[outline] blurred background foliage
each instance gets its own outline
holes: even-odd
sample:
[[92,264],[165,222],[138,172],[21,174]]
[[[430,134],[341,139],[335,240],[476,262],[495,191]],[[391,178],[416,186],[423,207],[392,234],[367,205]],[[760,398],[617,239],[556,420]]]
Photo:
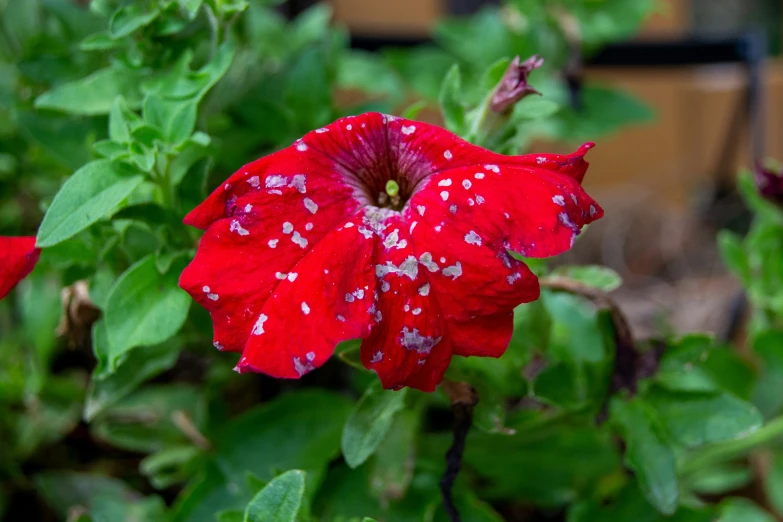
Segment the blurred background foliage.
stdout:
[[[288,20],[275,0],[0,0],[0,235],[36,235],[44,250],[38,267],[0,306],[0,507],[3,520],[227,522],[236,521],[446,521],[438,488],[451,435],[450,405],[445,393],[382,392],[372,374],[356,367],[356,343],[345,343],[329,364],[295,383],[231,372],[235,359],[212,348],[209,317],[176,287],[179,272],[193,253],[198,234],[181,224],[181,217],[238,167],[344,115],[374,110],[443,122],[456,132],[497,151],[519,155],[539,137],[566,143],[597,138],[653,116],[651,110],[630,94],[585,82],[577,100],[571,87],[577,57],[631,36],[656,6],[652,0],[509,0],[471,16],[440,21],[429,44],[370,53],[351,49],[348,31],[331,23],[330,7],[321,3]],[[747,342],[733,347],[708,335],[660,336],[641,343],[623,332],[622,316],[606,295],[622,283],[613,271],[600,266],[551,268],[531,260],[545,287],[540,301],[517,308],[512,343],[502,359],[455,359],[447,377],[472,383],[480,395],[455,496],[464,522],[535,521],[770,521],[783,515],[783,393],[783,244],[783,211],[759,196],[749,175],[741,179],[742,193],[756,217],[747,239],[726,232],[720,239],[722,254],[747,291],[754,308]],[[527,97],[508,115],[484,128],[487,96],[512,57],[538,54],[547,60],[530,81],[544,95]]]

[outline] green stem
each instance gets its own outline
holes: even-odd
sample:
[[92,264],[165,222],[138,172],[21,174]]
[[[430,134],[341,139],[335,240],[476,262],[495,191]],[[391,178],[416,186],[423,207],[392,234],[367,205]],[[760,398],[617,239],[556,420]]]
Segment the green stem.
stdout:
[[168,158],[164,158],[164,167],[161,174],[158,179],[161,188],[164,208],[175,210],[177,209],[176,190],[172,183],[170,171],[170,162]]
[[467,140],[476,145],[482,146],[486,146],[488,139],[502,124],[502,116],[492,111],[490,107],[493,91],[490,91],[475,110],[475,116],[467,133]]
[[742,438],[708,445],[692,452],[680,466],[680,475],[686,476],[718,462],[722,462],[743,456],[751,450],[772,442],[776,439],[783,437],[783,415],[773,420],[758,430]]

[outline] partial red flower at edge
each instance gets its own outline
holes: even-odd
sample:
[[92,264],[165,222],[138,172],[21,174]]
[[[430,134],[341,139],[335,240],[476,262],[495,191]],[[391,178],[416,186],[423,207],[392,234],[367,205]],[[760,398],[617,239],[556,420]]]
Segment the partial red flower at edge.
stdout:
[[10,237],[0,236],[0,299],[2,299],[23,279],[33,270],[40,256],[40,249],[35,248],[36,237]]
[[[377,372],[385,388],[412,387],[431,392],[441,380],[453,355],[500,357],[512,335],[514,306],[539,298],[539,281],[526,265],[509,255],[509,250],[527,257],[549,257],[569,249],[582,226],[602,216],[604,211],[579,186],[588,165],[582,157],[593,144],[588,142],[572,155],[543,154],[508,157],[479,148],[434,125],[373,113],[344,118],[308,134],[289,147],[242,167],[185,218],[185,223],[206,230],[194,259],[181,275],[180,285],[212,314],[215,347],[243,353],[235,370],[261,372],[279,378],[297,378],[324,364],[340,341],[362,338],[362,364]],[[391,179],[400,191],[393,199],[385,190]]]

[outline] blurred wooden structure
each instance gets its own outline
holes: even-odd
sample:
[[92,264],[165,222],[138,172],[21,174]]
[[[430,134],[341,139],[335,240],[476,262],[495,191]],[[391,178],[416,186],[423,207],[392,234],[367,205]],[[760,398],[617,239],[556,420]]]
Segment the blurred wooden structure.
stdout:
[[[629,189],[646,192],[662,203],[681,208],[714,179],[728,130],[734,123],[736,108],[742,99],[747,75],[739,63],[650,69],[590,67],[587,71],[588,78],[626,89],[651,105],[657,113],[656,121],[647,125],[627,128],[618,134],[601,139],[590,157],[593,168],[588,182],[593,190],[621,193]],[[447,15],[450,0],[331,0],[338,20],[346,24],[358,35],[425,37],[437,18]],[[783,61],[769,58],[764,74],[762,93],[764,112],[763,151],[769,156],[783,159],[783,118],[775,117],[783,113]],[[688,31],[691,19],[688,0],[662,0],[662,9],[648,20],[640,36],[680,36]],[[738,153],[725,168],[732,171],[751,164],[751,150],[747,126],[738,133]]]

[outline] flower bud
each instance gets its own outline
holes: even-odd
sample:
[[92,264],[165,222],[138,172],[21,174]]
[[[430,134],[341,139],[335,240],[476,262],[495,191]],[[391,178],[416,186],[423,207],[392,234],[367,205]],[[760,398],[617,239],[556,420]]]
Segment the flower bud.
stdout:
[[778,205],[783,206],[783,172],[779,169],[774,169],[757,162],[754,171],[754,175],[756,186],[762,196],[768,200]]
[[490,105],[491,110],[495,112],[502,113],[509,111],[513,106],[517,102],[529,94],[541,94],[527,83],[527,77],[530,72],[542,66],[544,59],[535,54],[520,64],[520,57],[516,56],[509,65],[503,77],[495,89],[493,93]]

